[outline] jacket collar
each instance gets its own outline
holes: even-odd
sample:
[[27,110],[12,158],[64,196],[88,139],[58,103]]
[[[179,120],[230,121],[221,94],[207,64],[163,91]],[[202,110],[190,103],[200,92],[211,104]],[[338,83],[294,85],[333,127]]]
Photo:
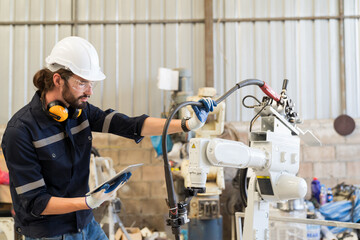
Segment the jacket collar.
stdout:
[[45,109],[40,98],[41,94],[40,91],[37,91],[34,95],[30,103],[30,105],[31,111],[35,118],[37,122],[41,129],[44,129],[59,123],[50,116],[46,114]]

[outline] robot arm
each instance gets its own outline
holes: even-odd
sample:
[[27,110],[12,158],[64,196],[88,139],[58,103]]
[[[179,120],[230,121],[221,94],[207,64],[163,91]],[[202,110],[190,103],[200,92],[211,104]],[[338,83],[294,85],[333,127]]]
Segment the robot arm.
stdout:
[[256,188],[262,199],[269,201],[276,201],[303,198],[307,190],[307,185],[305,180],[296,176],[299,170],[300,148],[300,139],[310,145],[319,145],[320,141],[309,131],[304,132],[294,124],[301,122],[296,113],[293,109],[294,105],[291,100],[287,98],[286,93],[287,80],[285,80],[283,86],[283,90],[280,97],[271,99],[265,97],[262,103],[254,108],[256,115],[254,118],[261,117],[260,129],[255,131],[250,129],[250,147],[238,142],[221,139],[213,139],[195,138],[190,140],[189,160],[190,188],[205,188],[206,176],[209,170],[209,166],[213,166],[239,168],[252,168],[257,181]]
[[[216,139],[194,138],[190,140],[189,148],[189,155],[190,161],[189,165],[190,185],[185,187],[200,188],[205,188],[206,178],[211,166],[241,168],[251,167],[260,168],[266,164],[266,154],[260,150],[251,148],[242,143],[228,140],[215,138]],[[241,158],[237,157],[241,155]]]
[[205,188],[207,175],[211,166],[238,168],[252,168],[255,172],[258,183],[258,191],[263,198],[271,201],[275,201],[301,198],[305,196],[307,189],[306,183],[303,179],[296,176],[297,170],[292,172],[291,169],[295,168],[298,169],[298,162],[296,154],[288,154],[284,151],[279,154],[274,153],[276,160],[271,163],[272,156],[271,152],[254,147],[249,147],[240,142],[221,139],[211,139],[195,138],[190,140],[190,148],[189,152],[190,158],[189,168],[190,182],[188,187],[193,188]]
[[[210,163],[214,166],[224,167],[245,168],[249,167],[254,168],[263,168],[266,163],[266,154],[262,151],[258,149],[252,148],[247,146],[241,142],[237,142],[223,139],[212,139],[209,143],[206,150],[206,155]],[[241,156],[241,160],[239,162],[239,156]]]

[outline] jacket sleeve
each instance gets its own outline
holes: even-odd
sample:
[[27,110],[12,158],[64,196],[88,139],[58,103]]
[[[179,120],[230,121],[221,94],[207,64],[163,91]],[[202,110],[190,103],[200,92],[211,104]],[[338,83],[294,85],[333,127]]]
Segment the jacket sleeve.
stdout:
[[145,120],[148,116],[144,114],[140,116],[136,117],[129,117],[126,115],[118,112],[111,109],[104,111],[88,103],[87,112],[90,124],[91,130],[97,132],[112,133],[127,138],[134,139],[137,144],[144,138],[141,134],[142,127]]
[[7,166],[9,170],[9,174],[12,193],[12,197],[17,199],[15,202],[13,198],[13,203],[18,203],[23,210],[35,217],[40,217],[40,215],[46,207],[51,197],[51,195],[47,193],[45,183],[41,171],[41,167],[37,158],[36,150],[34,148],[30,134],[25,128],[8,127],[8,126],[3,136],[2,147]]

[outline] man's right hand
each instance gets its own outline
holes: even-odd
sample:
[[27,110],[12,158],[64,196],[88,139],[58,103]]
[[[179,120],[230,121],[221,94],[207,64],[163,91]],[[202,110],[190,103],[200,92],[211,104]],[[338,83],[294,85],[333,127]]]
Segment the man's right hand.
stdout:
[[98,207],[104,202],[111,199],[115,198],[117,190],[124,184],[126,183],[131,176],[131,172],[128,172],[123,174],[118,178],[116,182],[112,183],[111,185],[107,184],[104,185],[99,191],[92,193],[88,196],[85,197],[85,201],[87,205],[90,209],[93,209]]
[[90,195],[85,197],[85,199],[86,205],[90,208],[88,209],[93,209],[99,207],[102,203],[106,201],[114,198],[116,194],[116,191],[117,189],[107,193],[106,192],[109,188],[110,187],[109,184],[105,184],[102,190],[90,194]]

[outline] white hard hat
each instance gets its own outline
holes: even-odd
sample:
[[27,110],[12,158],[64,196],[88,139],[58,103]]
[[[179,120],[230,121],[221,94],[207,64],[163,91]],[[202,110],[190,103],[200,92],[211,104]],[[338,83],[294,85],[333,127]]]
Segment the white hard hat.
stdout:
[[97,81],[104,80],[106,77],[100,68],[99,64],[99,60],[97,52],[93,45],[86,40],[80,37],[71,36],[63,39],[56,44],[53,48],[50,55],[46,58],[47,68],[53,72],[54,72],[60,69],[64,69],[69,70],[75,74],[87,80],[92,81]]

